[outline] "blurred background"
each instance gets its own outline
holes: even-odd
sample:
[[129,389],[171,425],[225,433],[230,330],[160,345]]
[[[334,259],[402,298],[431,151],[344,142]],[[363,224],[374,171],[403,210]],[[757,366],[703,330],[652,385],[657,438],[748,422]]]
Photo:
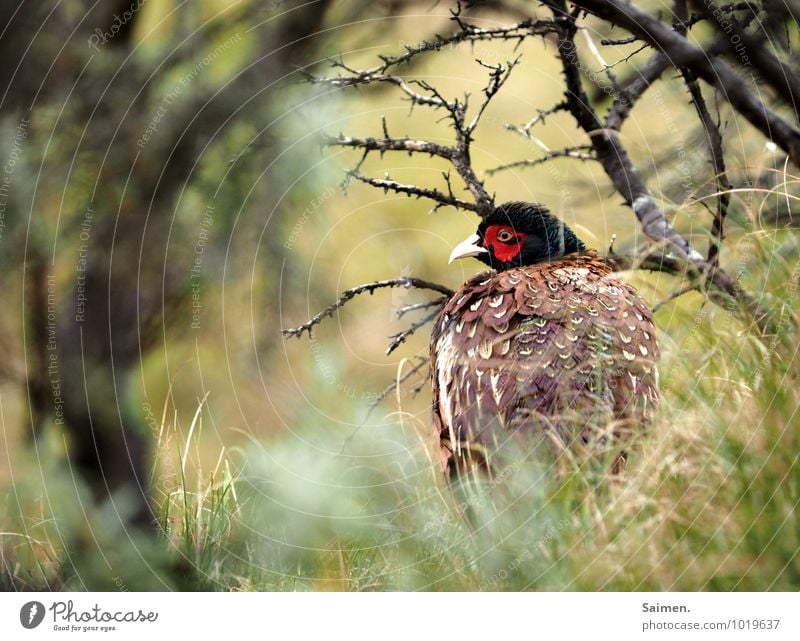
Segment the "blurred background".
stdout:
[[[417,290],[388,290],[355,299],[308,338],[286,340],[279,330],[301,324],[350,287],[377,279],[414,275],[455,288],[482,266],[467,260],[448,266],[449,251],[478,225],[476,216],[352,183],[343,191],[344,171],[358,163],[358,152],[320,148],[320,133],[382,137],[382,117],[390,133],[450,144],[453,132],[434,113],[410,106],[392,86],[345,90],[307,83],[302,73],[335,74],[325,59],[339,56],[358,69],[452,29],[449,3],[129,0],[94,3],[68,0],[30,5],[2,2],[0,137],[0,256],[4,303],[0,316],[0,489],[0,584],[6,589],[796,589],[800,581],[796,511],[800,492],[796,340],[789,322],[797,311],[796,167],[724,103],[719,105],[729,174],[740,189],[733,194],[722,264],[785,322],[773,337],[756,337],[735,317],[694,291],[658,307],[664,407],[622,485],[601,488],[578,468],[564,481],[532,459],[518,472],[507,497],[488,500],[494,526],[473,534],[463,525],[431,458],[430,391],[417,376],[368,411],[385,388],[429,351],[425,329],[387,358],[388,337],[408,326],[398,309],[429,298]],[[489,65],[522,56],[508,83],[487,110],[472,147],[478,173],[517,159],[542,157],[544,148],[507,130],[561,101],[565,85],[552,42],[532,38],[523,42],[462,44],[423,55],[399,73],[427,81],[449,97],[483,91]],[[702,130],[682,84],[670,70],[637,105],[621,137],[674,226],[701,249],[707,247],[715,185]],[[596,163],[566,158],[486,177],[497,200],[543,201],[593,248],[632,252],[647,245],[637,222]],[[401,154],[368,157],[361,173],[441,188],[445,163]],[[487,3],[466,13],[472,22],[487,28],[546,13],[533,3]],[[549,116],[535,135],[551,150],[586,143],[569,113]],[[640,272],[625,275],[654,306],[682,285],[676,277]],[[602,49],[606,61],[634,73],[651,55],[634,44]],[[580,42],[592,74],[603,70],[587,41]],[[593,40],[626,35],[597,22]],[[138,492],[126,484],[132,468],[144,482]],[[157,534],[146,532],[151,508],[158,523]],[[643,0],[636,4],[655,12],[663,3]],[[782,27],[796,47],[796,24]]]

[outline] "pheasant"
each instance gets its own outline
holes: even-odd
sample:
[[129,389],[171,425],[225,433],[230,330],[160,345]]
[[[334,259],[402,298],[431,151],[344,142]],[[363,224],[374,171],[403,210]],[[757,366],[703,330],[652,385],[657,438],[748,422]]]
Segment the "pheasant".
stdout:
[[454,248],[449,261],[472,256],[492,267],[467,281],[445,304],[434,323],[431,340],[434,427],[439,436],[442,468],[451,475],[490,465],[489,457],[510,435],[543,437],[566,447],[577,441],[585,444],[617,438],[649,423],[659,400],[657,364],[659,349],[650,309],[631,286],[613,277],[611,268],[542,205],[512,201],[498,207],[481,222],[476,233]]

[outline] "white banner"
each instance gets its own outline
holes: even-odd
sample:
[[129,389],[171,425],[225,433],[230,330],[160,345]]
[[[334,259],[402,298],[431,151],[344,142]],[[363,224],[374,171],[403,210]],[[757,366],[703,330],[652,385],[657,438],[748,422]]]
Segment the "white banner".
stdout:
[[694,639],[800,639],[800,595],[792,593],[441,593],[91,593],[8,593],[0,595],[0,639],[168,639],[339,639],[375,641],[445,639],[472,640],[566,638],[605,639],[679,638]]

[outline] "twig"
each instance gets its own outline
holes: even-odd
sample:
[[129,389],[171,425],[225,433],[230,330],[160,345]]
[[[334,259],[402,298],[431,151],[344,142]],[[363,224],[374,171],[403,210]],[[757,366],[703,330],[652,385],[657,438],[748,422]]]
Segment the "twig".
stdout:
[[413,323],[406,329],[389,337],[393,339],[386,351],[387,356],[391,354],[394,351],[419,329],[434,320],[440,312],[440,308],[420,320]]
[[327,307],[308,321],[297,327],[281,330],[283,335],[290,337],[301,337],[305,331],[311,338],[311,332],[314,327],[327,317],[332,316],[334,312],[342,307],[355,296],[365,293],[371,294],[376,290],[382,288],[394,288],[398,287],[424,289],[436,291],[449,298],[454,292],[450,289],[442,285],[414,277],[401,277],[392,279],[382,280],[360,285],[344,291],[338,300]]
[[[365,419],[366,420],[378,406],[387,396],[401,385],[412,377],[424,367],[428,366],[430,358],[426,357],[416,356],[418,363],[412,367],[409,371],[396,379],[379,393],[375,400],[369,405]],[[427,381],[429,377],[425,376],[420,385],[412,389],[412,395],[415,395]]]
[[519,56],[514,60],[508,62],[506,68],[502,64],[494,65],[488,65],[478,60],[476,61],[482,66],[491,70],[489,82],[483,91],[485,98],[469,125],[465,128],[465,132],[471,135],[475,130],[485,110],[491,101],[508,79],[514,67],[518,65],[521,58]]
[[[493,175],[501,171],[522,168],[528,168],[536,166],[557,158],[571,158],[583,161],[598,160],[595,154],[586,153],[586,151],[592,149],[592,145],[582,145],[574,147],[546,152],[545,155],[537,159],[525,159],[502,165],[486,170],[487,175]],[[513,131],[519,131],[515,127]]]
[[406,314],[410,312],[433,307],[441,307],[447,299],[445,296],[441,298],[424,302],[406,305],[400,308],[397,312],[397,318],[400,319]]
[[419,187],[415,185],[402,184],[389,178],[388,176],[382,179],[364,176],[353,171],[348,171],[347,174],[351,177],[359,181],[372,186],[397,193],[404,194],[410,197],[427,198],[436,202],[435,210],[443,206],[452,206],[460,209],[472,211],[481,214],[476,204],[455,197],[444,193],[438,190]]
[[[410,62],[416,56],[430,52],[434,52],[466,42],[475,42],[485,40],[498,40],[521,41],[532,36],[542,36],[556,31],[555,24],[549,20],[536,20],[530,19],[508,26],[483,29],[466,22],[460,16],[460,7],[452,11],[451,19],[457,24],[459,30],[447,37],[438,36],[432,40],[423,41],[415,46],[405,46],[405,53],[394,56],[379,55],[381,63],[373,67],[363,70],[349,68],[340,61],[331,61],[333,66],[343,69],[356,78],[373,77],[384,76],[391,69]],[[341,77],[325,78],[317,77],[314,82],[327,82],[333,84],[344,79]]]
[[666,298],[657,302],[652,308],[652,312],[655,313],[667,304],[675,300],[685,294],[691,291],[699,291],[698,283],[690,283],[675,291]]
[[555,113],[568,110],[568,105],[562,101],[551,108],[546,110],[537,109],[538,114],[533,118],[521,127],[517,127],[512,125],[507,125],[506,127],[516,130],[523,135],[530,135],[530,130],[537,124],[545,122],[546,117]]
[[443,158],[450,160],[456,152],[453,148],[433,142],[403,138],[386,138],[382,139],[370,138],[359,138],[340,135],[336,137],[323,135],[320,142],[325,146],[338,146],[362,149],[366,152],[376,151],[382,154],[388,151],[404,151],[410,153],[420,153]]
[[616,76],[613,71],[613,67],[621,63],[629,60],[642,50],[646,49],[649,46],[646,44],[622,59],[610,65],[606,62],[595,43],[589,30],[583,28],[581,32],[589,50],[605,72],[614,91],[617,96],[621,95],[620,87]]

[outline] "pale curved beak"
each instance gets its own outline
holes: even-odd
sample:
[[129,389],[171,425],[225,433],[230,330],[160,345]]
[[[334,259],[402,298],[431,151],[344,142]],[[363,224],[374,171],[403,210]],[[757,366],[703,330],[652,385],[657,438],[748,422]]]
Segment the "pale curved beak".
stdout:
[[459,244],[453,249],[448,262],[451,263],[455,260],[458,259],[477,256],[483,253],[488,253],[488,250],[480,245],[480,237],[477,233],[472,235]]

